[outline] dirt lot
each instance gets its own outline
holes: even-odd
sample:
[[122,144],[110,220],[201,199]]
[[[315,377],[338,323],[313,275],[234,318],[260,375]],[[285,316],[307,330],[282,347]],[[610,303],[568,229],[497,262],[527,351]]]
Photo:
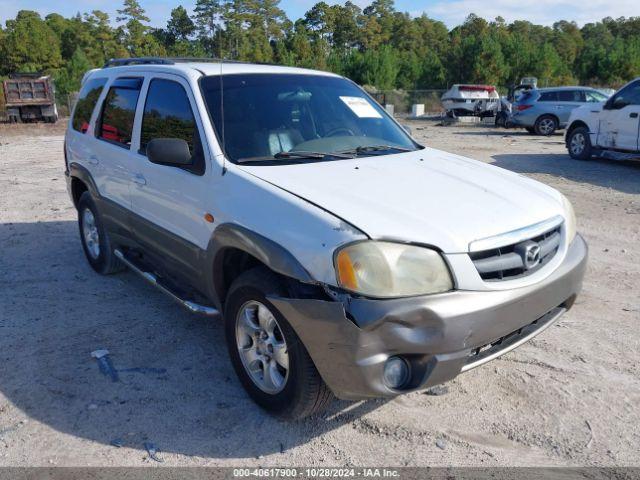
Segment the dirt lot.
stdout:
[[[532,177],[560,189],[575,203],[580,229],[590,244],[591,256],[584,291],[573,310],[532,342],[492,363],[461,376],[433,395],[414,393],[387,402],[337,403],[324,415],[291,425],[268,417],[250,401],[237,382],[226,355],[221,323],[192,316],[129,272],[106,278],[94,273],[83,258],[78,236],[74,211],[66,194],[63,173],[63,126],[0,126],[0,465],[71,466],[132,466],[154,464],[143,447],[146,441],[156,445],[164,465],[418,465],[510,465],[640,465],[640,164],[621,164],[609,161],[577,162],[566,156],[561,135],[541,139],[516,131],[499,131],[484,127],[440,127],[428,122],[412,122],[415,136],[431,146],[465,155]],[[117,383],[102,375],[89,352],[106,347],[121,377]]]

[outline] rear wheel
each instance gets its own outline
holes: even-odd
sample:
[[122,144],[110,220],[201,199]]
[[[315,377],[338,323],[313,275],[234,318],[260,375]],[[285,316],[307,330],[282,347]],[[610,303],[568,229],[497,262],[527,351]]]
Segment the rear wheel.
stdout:
[[539,135],[548,136],[553,134],[558,128],[558,120],[554,117],[550,115],[543,115],[536,120],[534,128],[535,128],[535,132]]
[[78,203],[78,221],[81,240],[85,255],[92,268],[97,272],[101,274],[110,274],[121,270],[125,267],[114,254],[110,238],[103,226],[97,207],[90,193],[87,191],[82,194]]
[[321,378],[306,349],[292,328],[284,317],[267,298],[268,294],[281,295],[285,293],[279,277],[263,266],[244,273],[233,282],[228,294],[224,310],[226,341],[233,366],[243,386],[251,398],[259,405],[270,413],[288,419],[300,419],[320,411],[326,407],[333,397],[331,392]]
[[591,157],[593,152],[588,129],[584,127],[578,127],[570,132],[567,139],[567,146],[570,156],[575,159],[582,160],[587,160]]

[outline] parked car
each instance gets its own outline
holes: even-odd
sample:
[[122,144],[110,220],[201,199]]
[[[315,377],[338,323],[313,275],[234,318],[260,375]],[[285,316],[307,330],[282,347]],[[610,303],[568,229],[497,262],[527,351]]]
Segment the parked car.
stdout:
[[522,127],[531,133],[542,135],[552,135],[555,131],[566,127],[571,113],[574,109],[587,103],[591,104],[606,101],[607,97],[599,91],[588,87],[557,87],[555,88],[533,89],[523,93],[518,101],[514,103],[509,126],[514,127]]
[[499,108],[500,98],[495,87],[488,85],[455,85],[442,95],[441,102],[443,107],[449,116],[468,116],[491,117],[495,115]]
[[640,151],[640,140],[639,135],[640,123],[640,77],[627,84],[605,102],[595,103],[575,109],[571,115],[566,135],[566,144],[570,155],[576,159],[586,160],[595,155],[600,155],[616,159],[623,159],[638,158]]
[[496,167],[419,145],[388,113],[352,81],[327,72],[264,65],[185,62],[149,58],[112,61],[86,77],[64,139],[68,191],[78,212],[79,233],[86,258],[95,271],[104,275],[128,267],[194,313],[222,317],[230,359],[246,392],[267,411],[288,418],[300,418],[322,409],[334,396],[351,400],[398,395],[439,384],[510,351],[543,331],[572,306],[581,288],[588,248],[577,231],[572,204],[560,192],[533,180]]

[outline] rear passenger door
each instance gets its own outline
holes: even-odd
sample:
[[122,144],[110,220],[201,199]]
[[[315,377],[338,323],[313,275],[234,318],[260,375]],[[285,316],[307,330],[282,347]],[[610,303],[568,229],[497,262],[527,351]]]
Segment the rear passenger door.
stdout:
[[121,227],[128,230],[128,213],[131,208],[130,188],[132,159],[134,154],[131,150],[135,115],[143,81],[143,77],[121,77],[115,79],[108,87],[108,91],[102,105],[95,127],[95,140],[89,160],[93,167],[91,171],[103,201],[103,214]]
[[[163,262],[183,277],[196,282],[200,272],[199,264],[201,252],[206,249],[214,226],[205,220],[207,199],[215,195],[207,166],[207,150],[201,141],[202,125],[189,84],[179,76],[168,74],[154,74],[147,79],[144,103],[139,113],[137,145],[133,170],[132,197],[134,215],[132,221],[137,240],[162,258]],[[150,162],[146,154],[146,145],[155,138],[181,138],[189,144],[192,160],[191,165],[180,167],[155,164]]]
[[557,109],[557,113],[561,126],[567,125],[572,110],[582,105],[584,101],[584,94],[579,90],[560,90],[557,92],[558,98]]

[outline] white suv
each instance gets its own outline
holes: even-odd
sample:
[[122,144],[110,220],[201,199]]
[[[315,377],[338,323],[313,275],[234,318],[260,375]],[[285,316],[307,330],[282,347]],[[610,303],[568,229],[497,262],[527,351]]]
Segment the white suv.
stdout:
[[614,159],[624,160],[638,158],[640,151],[640,77],[627,84],[605,102],[587,105],[573,110],[569,120],[566,136],[566,143],[569,154],[575,159],[586,160],[596,155]]
[[226,339],[233,366],[249,395],[269,412],[296,419],[320,410],[335,395],[344,399],[388,397],[445,382],[512,349],[541,332],[571,306],[581,288],[588,248],[576,231],[574,213],[568,200],[554,189],[500,168],[418,145],[400,125],[352,81],[330,73],[264,65],[172,61],[165,59],[116,60],[87,74],[66,135],[65,149],[69,193],[78,210],[80,235],[87,260],[98,273],[107,274],[128,266],[192,311],[224,318]]

